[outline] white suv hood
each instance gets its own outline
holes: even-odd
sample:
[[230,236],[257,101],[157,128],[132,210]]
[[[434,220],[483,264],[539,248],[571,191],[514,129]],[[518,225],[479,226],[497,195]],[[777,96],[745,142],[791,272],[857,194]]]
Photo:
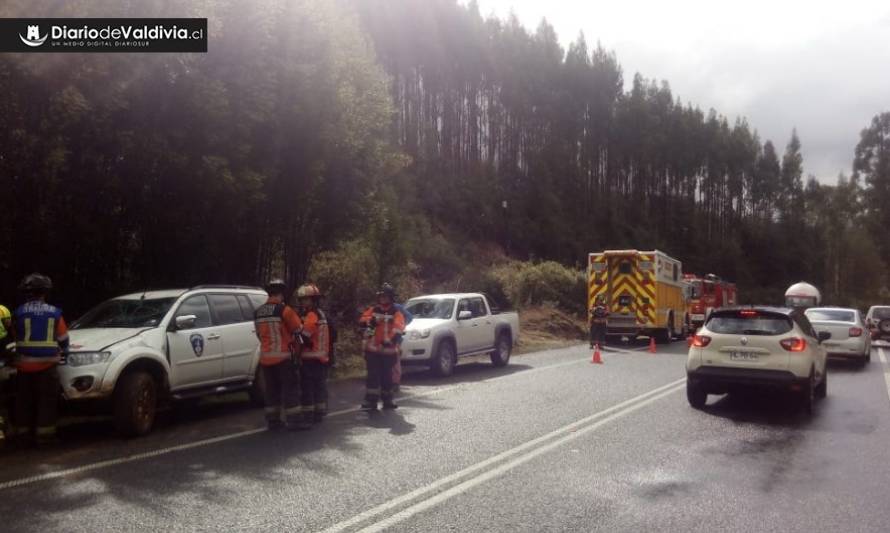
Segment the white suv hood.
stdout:
[[137,335],[149,328],[89,328],[87,329],[74,329],[69,331],[70,347],[71,352],[97,351]]

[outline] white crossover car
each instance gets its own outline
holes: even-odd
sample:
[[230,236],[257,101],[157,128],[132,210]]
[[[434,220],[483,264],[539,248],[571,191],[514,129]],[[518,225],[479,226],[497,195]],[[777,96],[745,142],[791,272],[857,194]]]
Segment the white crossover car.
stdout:
[[831,335],[831,339],[822,343],[830,358],[852,359],[863,365],[870,363],[871,336],[862,316],[858,310],[849,308],[840,308],[827,307],[806,309],[805,313],[817,332],[828,331]]
[[811,413],[815,398],[823,398],[827,393],[827,353],[822,343],[832,337],[828,332],[817,333],[804,313],[792,309],[754,306],[715,310],[695,336],[687,358],[687,395],[689,403],[695,408],[702,408],[706,403],[708,394],[725,394],[744,388],[769,388],[791,391],[798,394],[806,411]]

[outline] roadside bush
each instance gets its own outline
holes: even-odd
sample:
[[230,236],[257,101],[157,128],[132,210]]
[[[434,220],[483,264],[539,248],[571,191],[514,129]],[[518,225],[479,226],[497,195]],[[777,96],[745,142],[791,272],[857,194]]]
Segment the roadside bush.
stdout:
[[370,245],[359,240],[345,241],[334,250],[323,252],[313,257],[309,270],[309,279],[318,286],[324,294],[325,305],[330,312],[347,320],[353,319],[359,305],[372,301],[376,287],[376,260]]
[[586,306],[586,279],[583,271],[573,269],[552,261],[537,263],[513,261],[496,267],[483,276],[483,287],[497,302],[498,296],[518,308],[542,305],[548,305],[571,313],[584,314]]

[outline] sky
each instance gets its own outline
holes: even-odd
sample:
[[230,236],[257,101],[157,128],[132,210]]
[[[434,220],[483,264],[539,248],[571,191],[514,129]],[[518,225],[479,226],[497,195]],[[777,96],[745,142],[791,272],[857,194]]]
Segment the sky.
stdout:
[[722,0],[477,0],[483,15],[508,16],[512,10],[527,27],[533,30],[544,17],[555,27],[564,48],[582,32],[591,45],[599,40],[605,48],[615,51],[628,84],[636,71],[645,77],[669,81],[674,96],[707,110],[713,108],[733,121],[739,116],[745,117],[764,142],[771,139],[781,154],[796,126],[803,148],[805,175],[812,174],[824,183],[834,183],[839,172],[850,174],[854,150],[861,132],[879,112],[890,111],[890,0],[812,0],[808,2],[785,0],[749,0],[729,2]]

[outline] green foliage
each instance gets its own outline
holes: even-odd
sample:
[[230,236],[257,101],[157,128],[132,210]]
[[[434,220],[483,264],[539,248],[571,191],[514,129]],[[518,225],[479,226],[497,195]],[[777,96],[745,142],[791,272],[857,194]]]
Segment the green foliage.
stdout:
[[586,276],[584,272],[572,269],[553,261],[546,261],[538,263],[513,261],[496,267],[483,276],[483,290],[491,295],[494,301],[504,298],[515,307],[546,305],[558,308],[564,311],[583,315],[586,307]]

